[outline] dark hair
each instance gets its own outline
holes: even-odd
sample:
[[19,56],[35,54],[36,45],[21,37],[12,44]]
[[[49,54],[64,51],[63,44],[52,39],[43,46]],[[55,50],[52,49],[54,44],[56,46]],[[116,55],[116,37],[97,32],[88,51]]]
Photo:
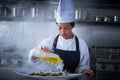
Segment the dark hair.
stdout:
[[[75,22],[69,22],[69,23],[73,28],[75,26]],[[58,22],[55,23],[58,24]]]

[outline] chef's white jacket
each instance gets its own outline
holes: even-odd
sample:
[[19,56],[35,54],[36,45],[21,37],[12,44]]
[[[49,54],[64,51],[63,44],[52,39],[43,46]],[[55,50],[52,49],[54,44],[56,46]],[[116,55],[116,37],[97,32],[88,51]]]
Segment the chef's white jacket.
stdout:
[[[90,62],[89,53],[87,45],[83,39],[77,38],[79,39],[79,43],[80,57],[80,61],[78,66],[76,70],[76,72],[79,72],[77,73],[82,72],[82,70],[90,69],[89,62]],[[59,49],[67,50],[70,51],[68,50],[72,51],[71,50],[75,51],[76,49],[75,35],[72,39],[65,39],[61,36],[60,35],[57,42],[57,46],[55,46]],[[47,38],[46,38],[36,47],[40,48],[45,46],[46,47],[47,47],[52,51],[54,39],[56,38],[56,36],[52,36]],[[30,54],[31,56],[34,52],[34,49],[33,49],[29,52],[31,52]]]

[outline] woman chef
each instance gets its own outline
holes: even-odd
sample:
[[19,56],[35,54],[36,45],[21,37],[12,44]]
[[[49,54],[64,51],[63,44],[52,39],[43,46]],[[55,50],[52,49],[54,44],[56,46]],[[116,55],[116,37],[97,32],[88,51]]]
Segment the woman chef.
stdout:
[[89,53],[88,48],[84,40],[78,38],[72,31],[72,29],[73,29],[75,25],[74,20],[74,11],[73,7],[72,0],[60,0],[59,3],[58,9],[57,10],[56,19],[56,23],[58,27],[58,33],[60,33],[56,35],[45,39],[44,38],[43,43],[42,41],[40,45],[39,43],[39,48],[44,51],[48,53],[53,52],[59,55],[62,59],[64,63],[64,69],[72,73],[83,73],[83,75],[79,78],[81,79],[85,78],[85,80],[89,79],[89,78],[94,76],[94,74],[92,70],[90,69],[89,62],[90,58],[89,60]]

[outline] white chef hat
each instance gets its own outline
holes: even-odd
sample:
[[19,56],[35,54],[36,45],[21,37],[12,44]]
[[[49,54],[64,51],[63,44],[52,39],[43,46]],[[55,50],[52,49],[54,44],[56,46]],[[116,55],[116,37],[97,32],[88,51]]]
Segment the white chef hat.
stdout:
[[56,22],[60,23],[73,22],[74,22],[75,18],[75,14],[72,0],[60,0],[59,3],[56,14]]

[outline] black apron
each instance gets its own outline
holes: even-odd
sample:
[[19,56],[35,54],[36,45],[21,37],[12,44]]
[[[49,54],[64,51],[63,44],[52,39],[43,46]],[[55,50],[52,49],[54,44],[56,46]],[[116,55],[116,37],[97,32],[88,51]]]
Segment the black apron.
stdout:
[[[53,49],[54,53],[58,54],[63,61],[64,65],[64,70],[66,70],[71,73],[74,73],[79,63],[80,59],[80,55],[79,46],[79,42],[77,37],[75,35],[76,47],[76,51],[72,51],[62,50],[56,48],[59,35],[55,38],[55,39],[53,43]],[[66,46],[67,46],[67,45],[66,44]]]

